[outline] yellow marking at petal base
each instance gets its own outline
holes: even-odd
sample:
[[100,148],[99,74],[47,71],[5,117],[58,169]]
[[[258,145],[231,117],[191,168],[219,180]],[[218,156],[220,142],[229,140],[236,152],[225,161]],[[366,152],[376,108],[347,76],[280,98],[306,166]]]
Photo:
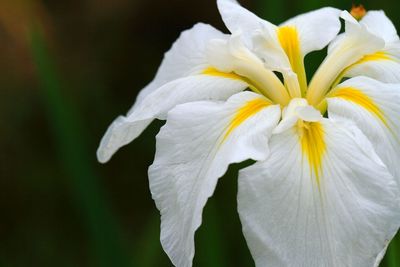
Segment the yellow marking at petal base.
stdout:
[[230,72],[230,73],[219,71],[218,69],[211,67],[204,69],[201,74],[206,75],[221,77],[235,80],[239,80],[245,82],[251,90],[260,94],[262,94],[258,88],[257,90],[257,88],[252,81],[247,78],[237,74],[234,72]]
[[326,146],[324,138],[324,132],[322,124],[319,122],[305,122],[299,119],[298,126],[299,133],[301,140],[301,146],[303,155],[307,155],[309,165],[312,172],[314,172],[318,186],[320,185],[320,177],[322,170],[322,163],[323,157],[326,151]]
[[307,83],[306,74],[304,66],[303,56],[301,52],[301,46],[300,42],[299,35],[296,28],[292,26],[282,26],[277,29],[277,33],[278,39],[289,60],[289,61],[294,72],[297,74],[301,91],[301,93],[304,97],[307,87]]
[[278,39],[283,49],[287,55],[290,62],[292,66],[301,58],[300,53],[300,43],[298,33],[296,28],[291,26],[282,26],[277,29],[277,31]]
[[381,51],[376,52],[376,53],[364,56],[364,57],[354,64],[355,65],[365,63],[371,61],[372,61],[391,60],[392,58],[386,53],[382,51]]
[[202,74],[206,75],[222,77],[232,79],[238,80],[242,80],[242,77],[233,72],[229,73],[223,72],[211,67],[208,68],[202,71]]
[[272,104],[266,99],[261,98],[257,98],[246,103],[244,106],[237,110],[237,111],[230,123],[221,142],[221,145],[227,139],[230,134],[246,120],[260,111],[264,108],[265,108]]
[[338,76],[332,84],[331,88],[335,88],[342,80],[346,75],[349,70],[358,65],[361,64],[373,61],[377,61],[394,60],[392,57],[385,52],[381,51],[379,51],[373,54],[366,55],[358,61],[356,63],[352,64],[344,69]]
[[356,62],[345,68],[338,76],[334,82],[331,87],[333,88],[337,86],[345,76],[347,72],[357,65],[373,61],[377,61],[394,60],[386,52],[382,51],[378,51],[373,54],[366,55]]
[[385,117],[385,115],[381,109],[379,107],[374,101],[373,99],[361,91],[354,88],[348,87],[344,87],[346,88],[340,88],[336,90],[335,89],[329,97],[338,97],[354,103],[362,107],[367,110],[380,120],[381,120],[384,125],[389,128],[390,128]]

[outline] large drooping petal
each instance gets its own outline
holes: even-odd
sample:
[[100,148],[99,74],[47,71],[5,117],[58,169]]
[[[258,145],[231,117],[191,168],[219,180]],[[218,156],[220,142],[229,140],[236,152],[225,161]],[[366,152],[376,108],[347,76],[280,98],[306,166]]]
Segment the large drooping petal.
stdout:
[[100,145],[97,152],[97,157],[100,162],[107,162],[116,151],[121,147],[129,143],[139,136],[155,118],[161,119],[165,119],[168,111],[177,105],[189,102],[201,100],[224,100],[232,95],[245,89],[248,85],[241,80],[239,76],[232,74],[224,74],[214,71],[220,75],[208,74],[194,75],[178,79],[168,83],[149,94],[140,102],[136,106],[127,116],[118,116],[110,126],[101,141]]
[[201,223],[202,210],[208,198],[213,194],[218,178],[224,174],[231,163],[240,162],[247,159],[262,160],[268,156],[268,140],[280,117],[280,109],[278,105],[271,105],[270,101],[262,96],[249,92],[243,92],[233,96],[226,102],[196,102],[179,105],[169,112],[167,122],[158,135],[155,160],[149,171],[150,189],[157,206],[161,213],[161,241],[164,249],[175,266],[184,267],[191,266],[194,253],[194,233]]
[[[399,191],[394,179],[377,155],[368,140],[353,124],[333,122],[323,118],[320,122],[310,123],[306,126],[296,126],[286,131],[271,137],[269,157],[265,161],[257,163],[241,171],[239,177],[238,208],[246,239],[257,266],[289,266],[326,267],[347,266],[358,267],[373,266],[388,242],[392,239],[400,224]],[[302,127],[301,135],[298,127]]]
[[192,101],[205,100],[224,100],[233,94],[245,89],[248,85],[243,80],[241,76],[230,73],[225,73],[218,71],[211,66],[207,58],[206,49],[209,42],[216,38],[223,40],[226,36],[209,25],[201,24],[197,24],[190,30],[183,32],[170,51],[166,53],[165,57],[153,82],[140,92],[136,102],[126,116],[120,116],[110,125],[101,142],[97,154],[98,158],[100,162],[107,162],[115,152],[121,147],[129,143],[141,134],[146,127],[156,118],[164,119],[168,111],[176,105]]
[[323,100],[324,96],[331,88],[338,81],[342,78],[347,67],[348,67],[360,60],[367,55],[373,54],[383,49],[385,45],[385,40],[369,31],[366,25],[360,23],[351,16],[347,11],[343,11],[341,16],[345,21],[345,33],[340,35],[329,45],[328,54],[324,61],[318,69],[310,83],[307,93],[307,98],[310,104],[317,105]]
[[328,102],[328,113],[330,118],[337,120],[351,120],[358,126],[369,139],[373,145],[377,153],[400,184],[400,166],[399,168],[400,157],[400,84],[387,84],[365,77],[358,77],[347,80],[334,89],[329,95]]

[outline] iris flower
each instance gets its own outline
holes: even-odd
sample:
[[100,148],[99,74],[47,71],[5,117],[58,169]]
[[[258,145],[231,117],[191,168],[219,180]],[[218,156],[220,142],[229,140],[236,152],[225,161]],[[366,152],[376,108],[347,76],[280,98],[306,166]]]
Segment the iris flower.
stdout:
[[[152,196],[161,214],[161,244],[174,265],[181,267],[191,266],[194,255],[194,235],[202,220],[202,212],[207,200],[213,193],[219,178],[223,176],[230,164],[252,159],[256,163],[240,171],[238,181],[238,209],[245,238],[257,266],[303,266],[310,267],[333,266],[377,266],[400,224],[399,186],[400,138],[400,42],[394,26],[382,11],[353,10],[352,14],[328,7],[297,16],[278,26],[269,23],[242,7],[234,0],[217,0],[218,8],[230,34],[225,34],[208,25],[199,23],[182,34],[165,57],[153,81],[140,92],[135,103],[126,116],[120,116],[112,123],[102,140],[97,154],[100,162],[106,162],[121,147],[138,137],[154,119],[167,120],[157,136],[156,155],[148,173]],[[326,58],[308,83],[304,60],[307,53],[328,47]],[[340,33],[342,19],[346,28]]]

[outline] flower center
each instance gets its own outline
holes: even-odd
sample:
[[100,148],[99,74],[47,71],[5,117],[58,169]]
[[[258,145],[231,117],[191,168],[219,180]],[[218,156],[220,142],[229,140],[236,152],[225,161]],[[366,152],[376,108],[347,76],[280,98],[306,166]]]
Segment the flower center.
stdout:
[[273,133],[280,133],[293,127],[296,131],[300,141],[302,154],[308,161],[310,169],[314,173],[318,186],[319,184],[319,178],[321,174],[322,167],[321,169],[322,160],[326,150],[326,145],[325,141],[323,125],[321,121],[323,118],[320,111],[309,105],[306,99],[302,98],[295,98],[290,101],[288,106],[284,108],[282,115],[282,119]]

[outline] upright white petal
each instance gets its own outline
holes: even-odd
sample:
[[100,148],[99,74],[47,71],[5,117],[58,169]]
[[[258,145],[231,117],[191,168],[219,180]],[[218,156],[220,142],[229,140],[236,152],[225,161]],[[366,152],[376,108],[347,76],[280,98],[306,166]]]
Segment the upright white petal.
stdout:
[[196,102],[179,105],[169,112],[167,122],[158,135],[156,154],[153,165],[149,169],[149,178],[152,195],[161,214],[161,241],[164,249],[175,266],[184,267],[191,266],[194,253],[194,233],[201,223],[202,210],[208,198],[213,194],[218,178],[224,174],[231,163],[240,162],[247,159],[262,160],[268,156],[268,140],[272,130],[276,125],[280,117],[280,106],[272,106],[266,98],[250,92],[244,92],[233,96],[225,103],[219,102]]
[[366,15],[361,19],[360,23],[366,26],[370,32],[384,39],[386,43],[391,43],[399,40],[399,38],[397,34],[397,31],[395,27],[391,21],[386,15],[383,11],[370,11],[366,13]]
[[290,61],[285,51],[282,46],[280,41],[278,37],[278,32],[279,28],[272,24],[268,25],[262,25],[254,31],[253,40],[253,44],[255,53],[259,56],[265,61],[265,65],[269,68],[275,71],[286,72],[292,69]]
[[[255,33],[253,41],[256,53],[265,60],[267,66],[272,69],[282,72],[285,79],[286,85],[291,93],[291,97],[299,97],[304,96],[307,88],[307,80],[304,65],[304,57],[310,52],[322,49],[337,35],[340,29],[339,10],[332,8],[323,8],[318,10],[300,15],[284,23],[279,28],[273,25],[263,24]],[[294,73],[298,76],[294,78],[298,81],[298,85],[290,83],[292,75]],[[296,86],[300,87],[301,94],[297,93]]]
[[345,81],[333,90],[328,99],[328,113],[330,118],[337,120],[351,120],[358,126],[369,139],[373,145],[377,153],[400,184],[400,168],[399,164],[400,160],[400,84],[387,84],[365,77],[358,77]]
[[289,91],[291,97],[300,97],[305,94],[307,86],[307,80],[303,61],[306,54],[312,51],[322,49],[336,36],[340,29],[339,10],[332,8],[324,8],[298,16],[290,20],[278,27],[260,18],[251,12],[240,6],[235,0],[218,0],[219,9],[223,19],[229,30],[233,33],[239,32],[243,34],[246,45],[250,47],[254,47],[254,51],[264,60],[267,67],[272,70],[281,72],[284,76],[286,85]]
[[[388,241],[392,239],[400,224],[399,191],[393,178],[375,153],[370,143],[359,130],[350,124],[338,123],[323,118],[319,126],[310,124],[306,134],[313,136],[305,146],[295,126],[286,132],[270,137],[270,155],[267,160],[260,162],[241,171],[239,181],[238,208],[246,239],[257,266],[285,266],[330,267],[345,266],[358,267],[373,266]],[[320,163],[320,168],[316,175],[316,169],[311,165]],[[316,159],[318,152],[322,152],[320,162]],[[308,153],[314,154],[312,161]]]
[[260,18],[256,15],[250,11],[243,7],[235,0],[217,0],[218,8],[224,22],[227,27],[231,33],[235,33],[240,32],[244,34],[246,41],[251,40],[255,30],[259,29],[263,25],[268,26],[272,26],[274,25]]
[[259,57],[263,59],[266,67],[274,71],[277,71],[283,74],[285,85],[289,92],[289,95],[293,98],[301,97],[302,89],[304,92],[307,85],[306,76],[303,61],[303,56],[300,51],[300,44],[297,32],[294,28],[280,28],[271,24],[269,25],[263,25],[254,32],[253,40],[253,50]]
[[297,31],[300,40],[301,48],[302,55],[304,56],[313,51],[320,50],[327,46],[329,42],[333,40],[339,32],[341,27],[339,16],[341,11],[335,8],[327,7],[296,16],[282,24],[282,26],[286,26],[295,27]]

